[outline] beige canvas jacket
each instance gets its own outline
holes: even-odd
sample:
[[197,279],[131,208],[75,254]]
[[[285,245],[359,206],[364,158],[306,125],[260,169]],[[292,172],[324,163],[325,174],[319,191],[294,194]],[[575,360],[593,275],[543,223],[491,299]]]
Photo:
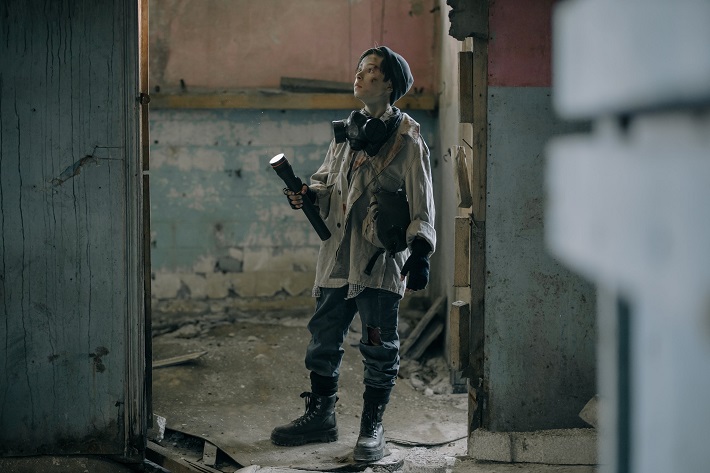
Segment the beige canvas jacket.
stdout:
[[[370,275],[365,274],[364,269],[377,248],[363,237],[363,224],[372,195],[380,188],[390,191],[405,189],[408,198],[411,223],[407,230],[407,241],[409,245],[415,237],[421,237],[435,249],[436,235],[434,226],[435,212],[429,154],[429,149],[420,134],[419,124],[404,112],[399,128],[374,157],[369,157],[362,151],[353,151],[347,142],[339,143],[332,141],[323,164],[311,178],[311,189],[316,192],[318,210],[332,234],[331,238],[321,243],[316,270],[315,287],[341,287],[347,284],[382,289],[403,295],[405,291],[405,283],[401,281],[400,271],[410,253],[409,249],[399,252],[393,257],[383,255],[377,261]],[[351,172],[351,183],[347,178],[350,162],[364,156],[367,160]]]

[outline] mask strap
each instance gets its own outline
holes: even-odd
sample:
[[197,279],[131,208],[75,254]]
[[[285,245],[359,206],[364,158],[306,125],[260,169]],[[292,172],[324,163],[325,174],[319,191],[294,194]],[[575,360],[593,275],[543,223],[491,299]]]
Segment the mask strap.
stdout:
[[402,118],[402,114],[400,110],[396,107],[392,107],[393,113],[391,117],[385,122],[386,129],[386,133],[384,138],[378,143],[371,143],[365,147],[366,152],[369,156],[373,156],[377,154],[384,143],[385,143],[389,140],[393,133],[395,133],[399,126],[401,122]]

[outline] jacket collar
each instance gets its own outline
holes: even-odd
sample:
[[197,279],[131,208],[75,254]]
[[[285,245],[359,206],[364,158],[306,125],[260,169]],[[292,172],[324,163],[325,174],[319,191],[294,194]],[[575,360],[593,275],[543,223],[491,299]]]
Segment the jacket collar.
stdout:
[[378,154],[368,159],[373,166],[378,175],[388,166],[403,146],[407,137],[409,137],[416,143],[420,136],[420,129],[419,124],[412,119],[408,114],[402,112],[402,120],[398,129],[388,142],[383,145]]

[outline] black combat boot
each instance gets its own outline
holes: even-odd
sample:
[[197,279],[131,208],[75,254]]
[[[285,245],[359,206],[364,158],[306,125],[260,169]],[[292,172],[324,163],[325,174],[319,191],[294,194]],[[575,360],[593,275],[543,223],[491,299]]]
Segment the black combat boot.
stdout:
[[383,415],[386,407],[386,403],[365,400],[361,418],[360,433],[354,451],[353,457],[355,461],[362,462],[368,462],[380,460],[384,455],[385,443],[384,430],[382,424]]
[[303,392],[300,397],[305,398],[306,414],[285,425],[274,428],[271,434],[271,440],[274,444],[284,446],[295,446],[315,442],[332,442],[338,440],[338,435],[335,414],[335,404],[338,398],[335,394],[328,396],[319,396],[310,392]]

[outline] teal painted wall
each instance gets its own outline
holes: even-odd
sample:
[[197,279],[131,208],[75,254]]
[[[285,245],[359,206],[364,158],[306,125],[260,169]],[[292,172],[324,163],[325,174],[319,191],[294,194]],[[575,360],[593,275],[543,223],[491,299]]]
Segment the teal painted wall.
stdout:
[[[152,289],[155,308],[176,311],[218,311],[247,304],[277,306],[284,303],[312,306],[310,294],[320,240],[301,211],[292,211],[281,191],[284,184],[268,164],[270,158],[283,151],[297,174],[306,182],[323,160],[332,136],[331,121],[347,117],[349,110],[308,111],[240,110],[156,110],[151,113],[150,187],[151,201]],[[421,124],[425,138],[432,149],[432,163],[436,168],[438,156],[435,134],[438,125],[435,117],[425,112],[408,112]]]
[[486,269],[485,374],[488,384],[488,429],[495,431],[526,431],[587,426],[577,415],[595,393],[596,296],[594,287],[554,260],[544,242],[544,181],[545,145],[551,137],[585,129],[587,125],[563,122],[553,113],[549,87],[490,87],[488,103],[490,124],[487,199]]

